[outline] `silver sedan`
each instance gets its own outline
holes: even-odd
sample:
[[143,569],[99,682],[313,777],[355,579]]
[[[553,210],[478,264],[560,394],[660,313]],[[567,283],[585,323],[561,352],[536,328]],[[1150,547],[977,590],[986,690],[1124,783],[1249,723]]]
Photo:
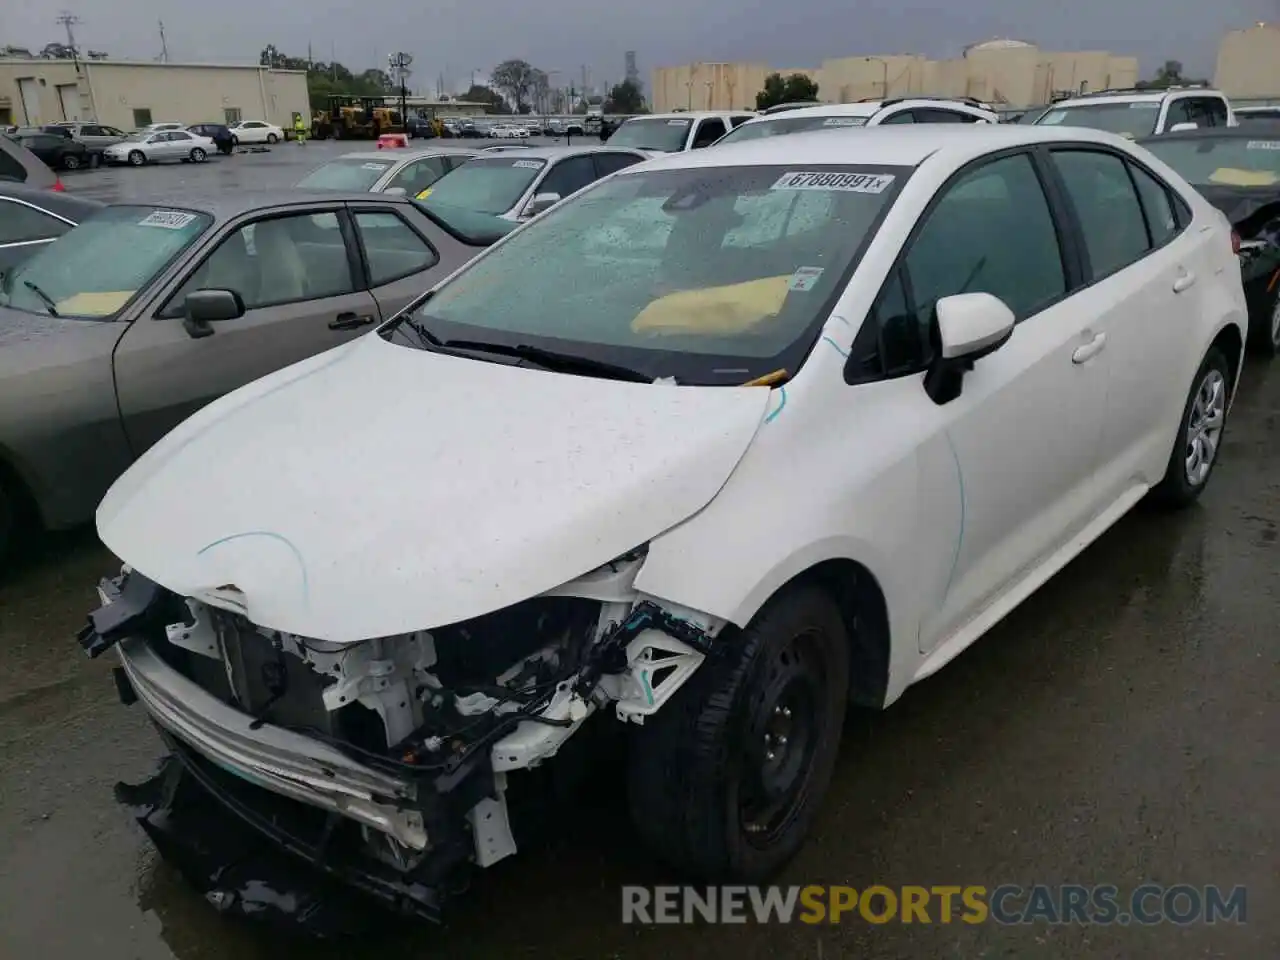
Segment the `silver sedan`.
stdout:
[[106,164],[129,164],[135,166],[170,161],[203,163],[216,148],[212,139],[180,130],[174,131],[170,130],[136,134],[106,148],[103,154]]

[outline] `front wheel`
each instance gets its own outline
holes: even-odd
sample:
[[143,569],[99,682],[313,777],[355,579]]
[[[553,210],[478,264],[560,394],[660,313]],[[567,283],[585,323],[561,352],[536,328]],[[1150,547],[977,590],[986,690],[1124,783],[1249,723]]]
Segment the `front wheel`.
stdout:
[[201,163],[205,161],[207,156],[206,152],[201,148],[192,148],[189,156],[191,161],[195,163]]
[[131,165],[138,166],[145,164],[146,158],[144,154],[141,151],[135,150],[128,153],[128,160]]
[[1178,435],[1163,478],[1152,492],[1155,499],[1168,506],[1181,507],[1193,503],[1205,489],[1218,459],[1226,420],[1231,387],[1230,366],[1220,348],[1211,347],[1195,376],[1179,426]]
[[79,169],[81,165],[80,158],[73,154],[68,154],[63,157],[62,162],[64,169],[71,171]]
[[714,652],[670,701],[635,733],[630,760],[629,795],[632,820],[645,842],[670,864],[707,882],[768,880],[800,849],[831,779],[843,727],[849,671],[848,640],[840,610],[825,592],[815,587],[792,588],[771,600],[743,631],[721,634]]
[[277,143],[279,138],[273,133],[269,133],[266,138],[266,142],[273,145]]

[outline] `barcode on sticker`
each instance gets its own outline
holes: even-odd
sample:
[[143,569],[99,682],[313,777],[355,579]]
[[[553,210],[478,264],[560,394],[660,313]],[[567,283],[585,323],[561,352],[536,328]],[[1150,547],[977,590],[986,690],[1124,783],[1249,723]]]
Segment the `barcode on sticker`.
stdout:
[[382,171],[387,169],[391,164],[387,164],[372,162],[374,163],[365,163],[362,165],[362,169],[374,171]]
[[880,194],[894,182],[894,174],[871,174],[837,173],[809,171],[799,171],[786,173],[774,183],[770,190],[812,190],[835,191]]
[[151,213],[140,221],[138,225],[159,227],[169,229],[182,229],[197,219],[195,214],[176,211],[166,211],[158,210]]
[[685,126],[689,125],[690,121],[686,119],[673,119],[667,121],[667,125],[672,126]]
[[1280,141],[1248,141],[1246,147],[1247,150],[1280,150]]
[[513,168],[532,169],[539,169],[544,165],[544,161],[534,160],[517,160],[512,164]]
[[1129,109],[1158,110],[1160,107],[1160,103],[1151,101],[1137,101],[1129,104]]
[[848,117],[833,117],[824,120],[822,125],[826,127],[837,127],[858,126],[866,122],[864,118]]

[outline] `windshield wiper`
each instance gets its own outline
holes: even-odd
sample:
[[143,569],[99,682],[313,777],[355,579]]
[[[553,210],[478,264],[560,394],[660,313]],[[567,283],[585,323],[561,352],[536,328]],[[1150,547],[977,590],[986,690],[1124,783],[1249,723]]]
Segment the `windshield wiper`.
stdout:
[[55,301],[35,283],[29,280],[24,280],[23,285],[34,293],[43,301],[50,316],[59,317]]
[[550,370],[561,372],[590,374],[618,380],[648,383],[654,380],[653,376],[632,368],[574,354],[563,353],[525,344],[511,346],[481,341],[461,340],[449,340],[442,343],[445,348],[491,353],[524,359]]

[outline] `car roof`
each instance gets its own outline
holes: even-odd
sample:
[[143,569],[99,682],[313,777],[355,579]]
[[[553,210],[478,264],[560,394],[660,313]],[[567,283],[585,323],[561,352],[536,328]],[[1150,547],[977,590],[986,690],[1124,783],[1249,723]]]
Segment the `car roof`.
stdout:
[[630,118],[625,123],[634,120],[700,119],[709,117],[722,118],[729,116],[739,116],[745,114],[756,114],[756,111],[748,109],[736,110],[686,111],[675,111],[667,113],[653,114],[648,114]]
[[1143,144],[1176,140],[1223,139],[1243,139],[1248,140],[1271,139],[1280,139],[1280,119],[1260,122],[1251,122],[1245,125],[1222,127],[1206,127],[1138,138],[1137,142]]
[[464,147],[445,147],[418,148],[372,151],[358,151],[339,155],[331,160],[388,160],[395,161],[416,159],[444,154],[472,154],[477,152],[477,148]]
[[141,206],[194,211],[210,214],[220,221],[261,210],[269,210],[301,204],[320,203],[328,204],[341,203],[363,204],[372,203],[410,203],[408,198],[395,195],[361,192],[282,189],[269,190],[261,189],[222,194],[192,194],[170,203],[140,199],[116,202],[109,206]]
[[[1131,142],[1121,137],[1092,129],[996,124],[922,124],[878,126],[870,130],[862,128],[807,131],[778,137],[723,143],[708,149],[666,155],[643,164],[643,170],[748,166],[756,165],[853,164],[876,166],[917,166],[935,154],[955,167],[992,151],[1047,142],[1091,142],[1120,147]],[[626,169],[617,175],[632,175]]]
[[1054,109],[1094,104],[1145,102],[1160,102],[1168,97],[1179,94],[1220,97],[1226,99],[1225,95],[1219,90],[1202,87],[1174,87],[1156,91],[1107,91],[1061,100],[1049,105]]
[[0,197],[16,199],[33,205],[63,217],[77,222],[82,218],[104,207],[104,203],[96,200],[67,193],[0,180]]
[[[575,146],[531,146],[510,152],[518,154],[519,159],[558,159],[573,155],[597,153],[602,152],[627,153],[647,157],[643,151],[635,148],[620,146],[612,147],[606,144]],[[503,156],[503,153],[496,152],[492,153],[483,153],[476,159]]]
[[809,116],[846,116],[871,117],[881,110],[880,101],[868,102],[818,104],[797,107],[771,114],[762,114],[753,117],[740,126],[778,120]]

